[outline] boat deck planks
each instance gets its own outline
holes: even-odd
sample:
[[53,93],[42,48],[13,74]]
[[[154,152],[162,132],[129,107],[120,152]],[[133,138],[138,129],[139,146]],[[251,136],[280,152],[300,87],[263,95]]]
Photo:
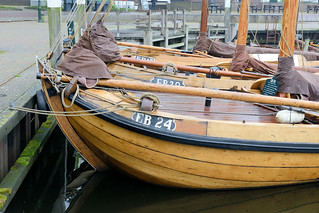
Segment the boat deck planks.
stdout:
[[212,98],[210,107],[205,107],[205,97],[200,97],[183,95],[169,94],[169,95],[157,92],[153,92],[160,100],[163,107],[159,110],[172,113],[177,113],[181,115],[192,116],[202,119],[218,120],[237,121],[250,122],[273,123],[277,123],[274,112],[259,106],[249,103],[222,99]]

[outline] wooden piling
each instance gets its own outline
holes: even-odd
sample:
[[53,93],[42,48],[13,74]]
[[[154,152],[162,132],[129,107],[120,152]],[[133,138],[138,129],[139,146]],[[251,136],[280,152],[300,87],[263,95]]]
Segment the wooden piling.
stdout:
[[62,42],[61,25],[62,27],[61,8],[61,1],[57,0],[49,0],[47,1],[48,13],[49,35],[50,49],[53,50],[54,55],[51,61],[51,64],[54,68],[54,64],[61,53],[63,49]]
[[79,39],[82,35],[82,29],[85,29],[87,25],[87,23],[83,23],[84,18],[85,14],[85,0],[77,0],[76,2],[78,5],[77,24],[78,22],[78,37]]

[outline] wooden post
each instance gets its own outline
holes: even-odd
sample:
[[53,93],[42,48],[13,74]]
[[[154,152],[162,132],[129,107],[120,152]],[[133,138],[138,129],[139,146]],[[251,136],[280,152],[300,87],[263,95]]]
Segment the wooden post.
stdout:
[[47,2],[48,14],[49,34],[50,49],[54,51],[54,55],[51,61],[51,64],[54,68],[54,64],[61,53],[62,51],[62,45],[61,28],[62,23],[61,14],[61,1],[59,0],[48,0]]
[[77,0],[76,2],[78,5],[77,24],[78,22],[78,37],[80,38],[82,35],[82,29],[85,29],[87,25],[86,21],[85,23],[82,22],[82,18],[83,20],[85,16],[85,0]]
[[305,41],[304,47],[303,51],[308,51],[309,47],[310,40],[308,37]]
[[173,33],[176,34],[177,30],[177,12],[176,8],[173,12],[173,16],[174,22],[173,20],[174,28]]
[[183,32],[186,32],[186,18],[185,13],[186,15],[186,11],[187,10],[183,9],[182,16],[182,22],[183,28]]
[[250,5],[250,0],[242,0],[241,2],[240,13],[238,29],[237,44],[238,45],[246,45],[247,36],[248,26],[248,17]]
[[152,23],[151,13],[152,13],[150,9],[148,12],[148,30],[151,30],[151,25],[152,25],[151,21]]
[[201,19],[200,32],[202,33],[206,33],[207,35],[207,23],[209,10],[208,5],[209,7],[209,0],[202,0],[202,4]]
[[188,47],[189,33],[189,29],[188,25],[185,25],[184,30],[185,28],[185,39],[184,44],[185,42],[185,46],[184,50],[188,51]]
[[298,10],[298,6],[299,0],[290,0],[288,1],[284,1],[284,6],[282,22],[282,26],[280,44],[280,48],[279,55],[282,57],[294,56],[293,55],[294,48],[295,42],[296,26]]
[[152,22],[151,15],[151,10],[149,10],[148,13],[148,27],[144,32],[144,45],[151,45],[152,47],[153,43],[152,31],[151,22]]
[[165,10],[162,10],[161,13],[161,35],[163,35],[164,37],[165,33]]
[[167,48],[168,46],[168,39],[169,35],[168,30],[168,11],[166,8],[165,13],[165,28],[164,39],[165,43],[164,41],[164,47]]
[[6,136],[1,142],[0,140],[0,183],[5,176],[8,172],[9,167],[8,166],[8,141]]
[[117,22],[116,20],[117,28],[117,33],[116,37],[120,37],[120,19],[119,10],[117,10],[116,12]]
[[224,24],[226,29],[225,32],[225,41],[226,43],[231,41],[230,30],[230,23],[231,7],[231,0],[225,0],[225,9]]

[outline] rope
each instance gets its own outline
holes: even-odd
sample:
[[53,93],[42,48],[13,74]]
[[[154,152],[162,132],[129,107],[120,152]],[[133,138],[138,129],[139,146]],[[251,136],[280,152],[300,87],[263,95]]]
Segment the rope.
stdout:
[[173,74],[176,75],[176,73],[178,70],[177,71],[177,66],[174,64],[169,62],[165,64],[164,63],[162,70],[164,71],[162,72],[167,72],[167,69],[169,66],[173,68]]
[[68,88],[66,87],[62,90],[61,97],[62,103],[65,108],[69,108],[73,105],[75,100],[79,93],[79,86],[77,83],[77,88],[75,93],[73,97],[70,105],[67,105],[64,100],[64,96],[65,90]]
[[285,38],[283,31],[281,31],[281,35],[287,47],[290,54],[291,55],[289,55],[283,51],[281,47],[279,45],[281,52],[282,50],[282,53],[289,57],[293,56],[293,54],[292,54],[289,46]]
[[143,93],[141,97],[140,98],[140,102],[139,100],[138,106],[141,107],[142,102],[144,98],[147,98],[152,100],[153,102],[153,104],[151,112],[153,112],[157,110],[159,108],[160,100],[157,96],[151,93]]
[[[258,19],[257,26],[255,33],[255,34],[251,31],[252,34],[254,38],[253,43],[255,42],[260,46],[261,46],[257,39],[257,36],[259,27],[260,21],[262,14],[260,14]],[[261,8],[263,9],[265,4],[263,0],[262,7]]]
[[[10,110],[14,110],[37,114],[44,115],[64,116],[66,117],[83,116],[97,115],[102,114],[123,110],[122,108],[111,110],[108,109],[111,108],[116,107],[118,108],[120,106],[111,106],[109,107],[101,108],[97,108],[89,110],[72,111],[72,112],[59,111],[51,112],[53,111],[40,110],[23,107],[9,107]],[[100,112],[92,113],[86,113],[89,112],[95,112],[93,111],[98,111]]]

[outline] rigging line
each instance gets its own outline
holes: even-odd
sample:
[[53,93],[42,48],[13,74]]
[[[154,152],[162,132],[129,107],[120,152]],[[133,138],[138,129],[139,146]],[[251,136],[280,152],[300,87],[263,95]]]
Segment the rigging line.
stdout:
[[72,17],[73,17],[77,10],[77,8],[80,6],[77,4],[73,4],[73,5],[70,11],[72,12],[69,12],[65,20],[66,20],[66,22],[70,21]]
[[[67,28],[70,26],[71,22],[70,22],[74,17],[75,13],[78,11],[79,5],[77,4],[73,4],[73,7],[71,9],[72,12],[68,13],[68,14],[67,18],[66,16]],[[52,51],[54,52],[57,48],[59,45],[60,41],[62,37],[62,34],[61,29],[58,35],[54,41],[52,45],[51,50]]]
[[[105,17],[102,19],[103,24],[105,20],[105,19],[108,15],[114,3],[114,0],[111,0],[110,5],[109,3],[108,9],[104,12],[103,16]],[[76,35],[80,30],[80,29],[83,24],[84,20],[86,20],[86,19],[88,15],[85,15],[85,19],[82,19],[81,23],[82,24],[79,24],[77,29],[76,30]],[[105,2],[103,6],[102,5],[102,9],[103,7],[104,6],[106,2]],[[82,18],[83,14],[81,17]]]
[[100,112],[91,113],[87,113],[88,111],[83,112],[85,113],[78,113],[83,111],[72,111],[68,112],[60,111],[52,112],[54,111],[37,110],[29,109],[31,108],[19,107],[9,107],[10,110],[15,110],[20,111],[37,114],[44,115],[49,115],[60,116],[69,117],[86,116],[90,116],[102,114],[105,114],[118,111],[125,110],[125,108],[123,108],[120,106],[113,105],[108,108],[111,108],[116,107],[116,109],[110,110],[106,108],[105,107],[105,111],[103,111],[96,109],[90,110],[93,111],[98,111]]
[[[257,36],[259,27],[260,21],[262,14],[262,12],[259,16],[258,22],[257,23],[257,27],[255,33],[255,34],[251,31],[252,34],[254,38],[253,42],[256,42],[260,47],[260,44],[257,39]],[[262,4],[262,11],[265,11],[263,10],[264,6],[264,1]]]
[[106,16],[107,18],[115,2],[115,0],[111,0],[107,10],[104,12],[104,16],[102,20],[103,24],[105,22]]
[[103,0],[96,12],[91,21],[90,22],[90,26],[92,24],[97,17],[100,12],[105,4],[106,2],[106,0]]
[[[62,114],[62,115],[66,114],[83,113],[91,112],[96,111],[100,111],[107,110],[112,107],[114,107],[114,105],[113,105],[109,107],[103,107],[97,108],[86,110],[70,111],[55,111],[54,114]],[[10,107],[8,108],[14,110],[18,110],[25,111],[35,113],[52,113],[52,111],[43,110],[35,109],[24,107]]]
[[[67,23],[67,29],[70,26],[71,22],[70,22],[74,17],[80,6],[80,4],[77,4],[76,8],[74,4],[71,10],[73,12],[70,12],[68,16],[66,21]],[[58,47],[60,42],[61,42],[62,36],[62,32],[61,29],[58,35],[53,43],[52,48],[51,46],[51,51],[54,52],[55,52]],[[86,7],[85,9],[86,11],[88,7],[89,9],[87,14],[91,11],[93,7],[96,0],[94,0],[91,4]],[[75,32],[74,29],[70,32],[73,33]],[[82,21],[81,25],[78,26],[82,26],[82,25],[84,21]],[[70,15],[71,14],[73,15]]]
[[282,28],[281,33],[281,35],[285,43],[290,54],[290,55],[287,54],[280,48],[283,53],[289,57],[293,56],[293,55],[287,42],[284,35],[283,30]]
[[[78,34],[78,33],[80,30],[85,21],[87,20],[90,12],[91,12],[93,5],[92,3],[89,7],[89,5],[84,9],[88,11],[86,12],[85,12],[80,16],[78,21],[79,21],[78,27],[77,28],[74,33],[74,34]],[[87,25],[86,23],[86,27],[87,29]]]
[[[83,15],[82,13],[79,19],[79,23],[77,29],[76,29],[74,34],[78,34],[83,24],[88,18],[89,14],[91,14],[93,8],[93,4],[94,5],[96,0],[94,0],[94,2],[89,5],[87,5],[86,9],[85,7],[85,11],[88,11],[83,13]],[[86,27],[87,29],[87,26]]]
[[[124,95],[119,95],[113,92],[115,91],[111,90],[107,89],[105,90],[111,93],[115,96],[125,100],[131,103],[131,105],[129,105],[130,107],[133,103],[135,106],[139,100],[136,98],[135,98],[127,93],[126,92],[127,96],[127,97],[122,96]],[[109,103],[115,104],[119,104],[114,102],[108,99],[104,98],[100,96],[85,90],[80,90],[81,92],[96,98],[100,99]],[[123,89],[121,89],[116,91],[117,92],[126,91]]]

